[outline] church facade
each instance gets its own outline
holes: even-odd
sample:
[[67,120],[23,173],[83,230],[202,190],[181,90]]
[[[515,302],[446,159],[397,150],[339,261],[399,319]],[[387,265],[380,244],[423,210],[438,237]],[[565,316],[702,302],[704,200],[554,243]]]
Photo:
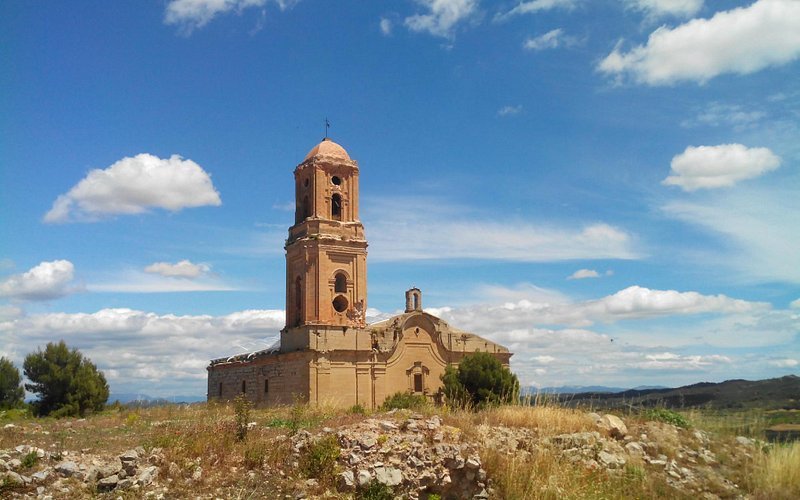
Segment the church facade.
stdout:
[[311,150],[294,171],[296,214],[286,242],[286,323],[280,334],[279,345],[266,350],[212,360],[208,368],[208,399],[227,400],[242,394],[258,406],[291,404],[297,401],[346,407],[358,404],[366,408],[377,408],[389,396],[397,392],[406,392],[435,398],[442,387],[441,377],[447,365],[457,365],[465,355],[478,351],[489,352],[507,366],[511,355],[507,348],[473,334],[456,329],[440,319],[423,311],[421,290],[414,288],[406,292],[404,313],[370,325],[365,322],[367,302],[367,240],[359,216],[359,166],[342,147],[327,138]]

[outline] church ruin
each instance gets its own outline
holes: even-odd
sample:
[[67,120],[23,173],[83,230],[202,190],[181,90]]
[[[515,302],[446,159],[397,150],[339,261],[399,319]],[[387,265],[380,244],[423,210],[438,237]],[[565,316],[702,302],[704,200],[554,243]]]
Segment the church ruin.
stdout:
[[491,353],[507,367],[511,354],[507,348],[473,334],[456,329],[440,319],[423,311],[421,290],[414,288],[406,291],[405,313],[370,325],[365,324],[367,301],[367,240],[359,216],[359,166],[342,147],[326,138],[312,149],[294,171],[296,214],[286,242],[286,323],[280,334],[279,344],[266,350],[212,360],[208,368],[208,399],[230,399],[242,393],[258,406],[289,404],[297,401],[346,407],[356,404],[373,409],[381,405],[385,398],[397,392],[405,392],[434,398],[442,386],[440,377],[448,364],[456,365],[467,354],[479,351]]

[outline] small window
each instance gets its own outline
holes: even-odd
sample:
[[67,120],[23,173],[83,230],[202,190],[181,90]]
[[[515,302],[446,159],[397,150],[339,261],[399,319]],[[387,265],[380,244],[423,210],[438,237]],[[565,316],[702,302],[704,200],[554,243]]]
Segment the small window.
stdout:
[[246,381],[244,380],[243,379],[241,387],[241,391],[243,394],[246,393]]
[[334,291],[337,293],[347,293],[347,281],[346,276],[342,273],[338,273],[335,278],[335,287]]
[[413,294],[413,310],[415,310],[415,311],[420,309],[419,304],[419,297],[417,294]]
[[264,381],[264,392],[265,394],[269,392],[269,381],[270,380],[266,379]]
[[221,381],[219,384],[218,391],[219,398],[220,397],[222,397],[223,389],[223,385]]
[[332,184],[337,186],[341,185],[341,178],[337,176],[333,176],[331,180]]
[[418,374],[414,374],[414,391],[415,393],[419,393],[423,392],[423,375],[420,373],[416,373]]
[[334,220],[342,220],[342,202],[341,195],[337,194],[332,195],[331,204],[331,213]]
[[307,177],[304,181],[304,187],[308,187],[309,185],[309,180]]
[[338,295],[333,301],[333,306],[336,311],[340,313],[346,311],[348,306],[348,301],[346,297],[342,295]]
[[302,320],[302,314],[303,292],[301,282],[301,278],[298,276],[295,281],[295,317],[294,319],[296,327],[300,325]]

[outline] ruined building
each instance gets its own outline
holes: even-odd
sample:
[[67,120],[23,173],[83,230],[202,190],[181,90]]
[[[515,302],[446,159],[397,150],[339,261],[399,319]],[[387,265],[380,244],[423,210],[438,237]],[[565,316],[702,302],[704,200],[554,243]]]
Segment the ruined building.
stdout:
[[367,408],[376,408],[389,396],[400,391],[434,397],[442,386],[440,378],[448,364],[458,364],[465,354],[480,351],[492,353],[506,366],[511,355],[508,349],[476,335],[453,328],[444,321],[423,311],[421,290],[414,288],[406,292],[404,313],[371,325],[365,323],[367,300],[367,240],[359,216],[359,166],[342,147],[326,138],[312,149],[294,171],[296,208],[295,223],[290,229],[286,245],[286,324],[280,334],[279,345],[266,350],[213,360],[208,367],[208,399],[230,399],[242,393],[259,406],[292,403],[297,400],[341,406],[361,405]]

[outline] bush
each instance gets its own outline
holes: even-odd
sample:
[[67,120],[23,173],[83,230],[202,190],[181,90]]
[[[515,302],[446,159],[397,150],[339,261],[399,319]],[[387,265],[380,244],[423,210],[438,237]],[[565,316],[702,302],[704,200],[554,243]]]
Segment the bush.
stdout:
[[237,441],[243,441],[246,437],[248,429],[249,420],[252,403],[248,400],[244,394],[239,394],[233,401],[235,417],[235,422],[236,430],[235,432]]
[[405,392],[397,392],[386,399],[381,406],[382,411],[386,411],[394,409],[420,409],[428,404],[426,397],[422,395],[416,395]]
[[375,480],[369,482],[366,486],[359,487],[356,492],[356,500],[392,500],[395,496],[391,487]]
[[654,408],[644,411],[644,417],[649,420],[664,422],[682,428],[689,428],[689,421],[681,414],[665,408]]
[[21,377],[19,371],[10,360],[4,357],[0,357],[0,409],[10,409],[20,407],[23,403],[24,391],[21,382]]
[[84,357],[77,349],[69,350],[63,340],[57,344],[48,343],[44,351],[40,349],[26,356],[23,366],[25,375],[32,383],[25,385],[26,390],[38,394],[38,400],[32,404],[36,415],[71,416],[84,416],[90,412],[98,412],[103,409],[109,395],[109,388],[104,376],[89,359]]
[[339,445],[338,441],[335,435],[328,435],[310,444],[305,452],[300,459],[300,470],[305,476],[322,480],[329,480],[333,478],[336,470],[336,463],[341,451]]
[[488,353],[476,352],[463,358],[457,368],[451,365],[447,366],[442,378],[445,396],[451,405],[460,407],[477,409],[498,404],[509,403],[516,401],[519,393],[519,383],[516,376],[507,368],[502,365],[498,359]]

